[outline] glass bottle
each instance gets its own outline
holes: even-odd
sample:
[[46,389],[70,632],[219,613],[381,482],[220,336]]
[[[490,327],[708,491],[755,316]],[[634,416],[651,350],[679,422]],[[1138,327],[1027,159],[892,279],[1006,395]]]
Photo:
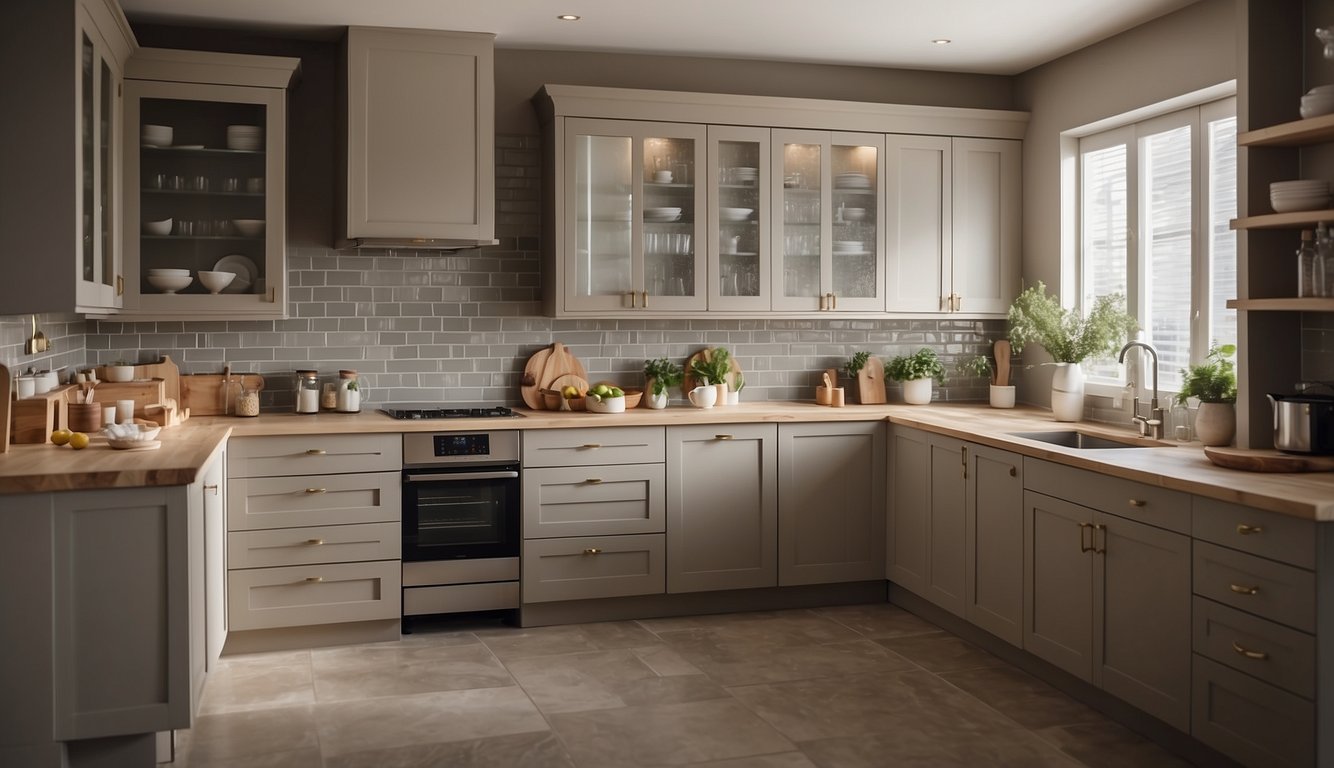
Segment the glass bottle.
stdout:
[[1299,267],[1297,296],[1302,297],[1312,297],[1320,295],[1324,285],[1316,283],[1320,267],[1320,258],[1313,241],[1313,231],[1303,230],[1301,234],[1301,245],[1297,252]]
[[1319,225],[1316,247],[1317,252],[1316,277],[1315,285],[1318,296],[1327,297],[1334,297],[1334,238],[1330,237],[1326,227],[1323,223]]
[[345,413],[356,413],[360,411],[360,402],[361,394],[358,373],[354,370],[340,370],[337,386],[337,411]]
[[318,378],[318,372],[314,370],[296,370],[297,379],[295,407],[295,412],[302,414],[313,414],[319,412],[320,390],[320,384]]

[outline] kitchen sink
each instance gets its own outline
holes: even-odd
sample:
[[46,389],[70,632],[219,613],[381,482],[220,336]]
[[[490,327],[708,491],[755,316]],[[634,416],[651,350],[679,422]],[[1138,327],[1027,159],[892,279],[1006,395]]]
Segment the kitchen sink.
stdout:
[[1015,432],[1010,435],[1060,446],[1079,449],[1111,449],[1153,447],[1158,447],[1163,444],[1147,440],[1140,442],[1130,439],[1125,441],[1087,434],[1073,430],[1059,430],[1055,431],[1029,432]]

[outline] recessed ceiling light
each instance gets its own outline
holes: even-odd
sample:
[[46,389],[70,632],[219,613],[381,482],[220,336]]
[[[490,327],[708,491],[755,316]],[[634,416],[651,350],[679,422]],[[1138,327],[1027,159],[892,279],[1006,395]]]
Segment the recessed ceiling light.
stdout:
[[566,21],[577,21],[581,19],[581,16],[577,15],[569,14],[562,14],[555,17],[559,20]]
[[934,45],[946,45],[952,42],[950,39],[942,38],[938,38],[931,41]]

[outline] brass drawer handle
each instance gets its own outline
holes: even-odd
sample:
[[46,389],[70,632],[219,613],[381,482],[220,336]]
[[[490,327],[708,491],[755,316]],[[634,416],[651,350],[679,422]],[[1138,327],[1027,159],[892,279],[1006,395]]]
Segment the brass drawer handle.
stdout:
[[[1106,534],[1107,526],[1100,524],[1094,524],[1093,527],[1094,531],[1092,539],[1092,551],[1096,554],[1106,554]],[[1101,548],[1097,545],[1097,532],[1103,532],[1103,544]]]
[[1080,541],[1080,549],[1081,553],[1090,551],[1094,548],[1089,544],[1085,544],[1085,532],[1093,527],[1092,524],[1082,522],[1077,525],[1079,525]]
[[306,540],[305,545],[317,546],[322,545],[325,543],[323,539],[316,538]]
[[219,485],[215,484],[205,485],[203,487],[203,491],[214,493],[212,494],[217,495],[219,491]]
[[582,552],[586,555],[596,555],[601,553],[603,551],[599,548],[587,548]]
[[324,449],[309,449],[305,451],[306,456],[307,455],[313,456],[326,455],[327,451]]
[[1017,477],[1017,468],[1012,466],[1009,469],[1009,477]]
[[1232,592],[1241,595],[1256,595],[1259,591],[1259,587],[1250,586],[1246,586],[1235,584],[1230,584],[1229,587]]
[[600,478],[589,478],[584,481],[588,484],[600,484],[604,481]]
[[327,492],[327,488],[306,488],[305,491],[306,494],[319,494]]
[[315,576],[307,577],[303,580],[307,583],[319,583],[323,581],[323,577]]
[[1238,642],[1234,641],[1232,645],[1233,650],[1238,654],[1250,659],[1257,660],[1266,660],[1270,656],[1266,652],[1251,650],[1244,647]]
[[600,444],[592,443],[587,444],[583,444],[581,448],[588,449],[598,449],[602,447]]
[[1133,507],[1143,507],[1147,505],[1146,501],[1133,498],[1129,500],[1129,505]]
[[726,441],[731,440],[735,437],[730,434],[717,434],[714,439],[721,441]]
[[1263,528],[1259,526],[1253,526],[1243,523],[1239,523],[1236,527],[1236,532],[1241,535],[1248,535],[1261,533],[1263,532]]

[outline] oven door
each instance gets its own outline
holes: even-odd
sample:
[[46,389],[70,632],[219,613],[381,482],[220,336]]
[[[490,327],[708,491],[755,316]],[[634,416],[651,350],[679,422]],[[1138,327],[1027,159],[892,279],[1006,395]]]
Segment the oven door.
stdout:
[[404,470],[403,475],[402,502],[403,561],[421,561],[472,558],[517,557],[520,550],[520,485],[518,465],[495,468],[471,468],[454,470],[438,468]]

